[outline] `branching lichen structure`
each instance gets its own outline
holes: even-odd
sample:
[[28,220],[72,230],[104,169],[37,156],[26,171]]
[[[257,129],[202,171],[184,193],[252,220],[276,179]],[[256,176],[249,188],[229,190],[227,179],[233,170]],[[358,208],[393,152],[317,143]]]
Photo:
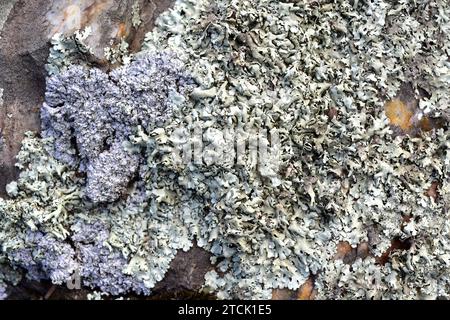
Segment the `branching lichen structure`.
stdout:
[[[450,145],[448,119],[450,72],[450,5],[448,1],[362,1],[178,0],[173,9],[161,15],[154,30],[147,35],[142,52],[133,56],[130,63],[108,73],[85,64],[76,65],[59,50],[58,61],[47,81],[46,102],[42,108],[43,139],[29,134],[18,157],[21,178],[7,187],[11,199],[0,200],[0,260],[34,278],[47,278],[58,284],[78,269],[83,285],[115,295],[131,292],[148,295],[157,282],[162,280],[177,250],[188,250],[194,242],[211,253],[215,270],[206,274],[203,290],[215,293],[219,299],[269,299],[276,288],[297,289],[313,276],[318,299],[401,299],[450,298]],[[231,159],[238,146],[226,144],[226,131],[231,128],[244,136],[255,128],[278,132],[281,146],[276,175],[263,164],[255,165],[255,156],[247,151],[237,162]],[[410,83],[419,101],[420,115],[442,119],[445,125],[413,134],[393,134],[394,125],[406,130],[413,114],[403,114],[396,96],[403,83]],[[356,258],[352,264],[336,258],[337,246],[344,241],[354,248],[365,242],[370,254]],[[179,155],[190,143],[206,147],[201,161],[181,161]],[[412,244],[405,250],[389,251],[394,239]],[[208,160],[217,149],[226,150],[217,162]],[[204,131],[200,139],[189,138],[200,127]],[[266,163],[276,163],[269,154]]]

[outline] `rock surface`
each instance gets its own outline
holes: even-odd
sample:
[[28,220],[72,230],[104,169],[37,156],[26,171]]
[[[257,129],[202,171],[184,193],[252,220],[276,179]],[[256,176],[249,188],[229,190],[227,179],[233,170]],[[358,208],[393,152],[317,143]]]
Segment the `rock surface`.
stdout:
[[[139,51],[144,35],[153,28],[155,20],[160,13],[168,9],[174,0],[125,0],[121,1],[103,0],[35,0],[31,1],[21,0],[3,0],[0,4],[0,87],[3,91],[4,104],[0,106],[0,128],[5,140],[5,145],[0,154],[0,197],[6,197],[5,185],[17,178],[18,170],[14,167],[15,157],[21,146],[21,142],[26,131],[40,132],[40,120],[39,111],[44,99],[46,73],[45,66],[49,51],[49,41],[56,32],[71,34],[78,29],[92,27],[93,34],[87,42],[99,59],[103,59],[103,48],[116,44],[123,38],[128,42],[132,51]],[[155,297],[165,298],[179,296],[197,292],[204,281],[204,274],[213,268],[209,260],[210,255],[199,247],[195,247],[188,252],[180,252],[172,262],[171,268],[166,277],[155,289]],[[19,286],[10,289],[10,299],[86,299],[88,290],[71,291],[64,287],[57,287],[45,282],[39,283],[24,280]],[[133,26],[132,15],[135,2],[139,2],[141,24]]]
[[5,185],[16,178],[18,172],[14,167],[15,157],[20,148],[24,132],[29,130],[38,131],[40,126],[39,121],[39,108],[42,103],[45,90],[45,71],[44,67],[47,56],[48,48],[45,23],[41,18],[48,3],[44,0],[34,1],[17,1],[5,21],[1,34],[0,53],[0,86],[3,90],[3,105],[0,109],[0,124],[5,140],[5,146],[0,156],[0,194],[5,195]]

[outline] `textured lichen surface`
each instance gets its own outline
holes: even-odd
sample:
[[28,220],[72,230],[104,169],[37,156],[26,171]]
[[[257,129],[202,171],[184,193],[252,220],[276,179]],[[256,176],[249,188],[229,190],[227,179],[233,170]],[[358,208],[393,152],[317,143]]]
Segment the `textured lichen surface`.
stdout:
[[[146,295],[163,278],[177,250],[188,250],[194,242],[212,253],[216,269],[206,274],[204,290],[216,293],[218,298],[270,298],[274,288],[298,289],[313,278],[317,298],[338,299],[406,299],[450,297],[450,224],[449,219],[450,197],[449,87],[450,83],[450,3],[446,1],[317,1],[221,0],[201,1],[179,0],[175,7],[160,17],[156,29],[147,35],[143,51],[128,59],[125,66],[108,73],[80,61],[79,46],[83,33],[70,39],[57,39],[49,61],[46,104],[42,108],[43,139],[29,135],[17,160],[22,173],[18,181],[7,186],[11,199],[0,201],[0,261],[36,279],[46,278],[60,284],[77,270],[84,285],[115,295],[132,291]],[[252,154],[245,155],[238,164],[225,156],[219,162],[209,161],[214,149],[200,162],[183,163],[177,156],[189,140],[181,133],[204,129],[203,143],[233,153],[222,134],[231,127],[246,133],[255,127],[280,132],[281,146],[277,175],[263,166],[255,166]],[[345,260],[339,251],[359,250],[364,245],[366,254]],[[407,83],[417,103],[405,102],[400,90]],[[430,126],[429,119],[438,119],[442,125]],[[396,251],[394,243],[409,244]]]
[[42,109],[43,137],[56,137],[53,154],[57,159],[87,173],[87,195],[95,202],[113,202],[123,194],[132,177],[137,173],[139,156],[125,151],[123,144],[138,126],[151,130],[154,126],[162,126],[173,116],[174,106],[173,96],[185,96],[193,82],[184,72],[182,63],[168,53],[160,54],[148,54],[138,58],[129,65],[119,68],[108,74],[96,69],[88,70],[82,67],[76,66],[50,78],[47,83],[46,102]]

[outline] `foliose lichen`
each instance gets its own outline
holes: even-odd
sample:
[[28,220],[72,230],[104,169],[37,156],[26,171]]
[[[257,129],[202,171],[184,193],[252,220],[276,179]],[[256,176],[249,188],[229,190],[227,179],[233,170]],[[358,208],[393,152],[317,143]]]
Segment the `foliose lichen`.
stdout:
[[139,156],[131,153],[125,149],[123,145],[138,126],[149,128],[162,125],[171,117],[174,110],[173,96],[187,94],[192,82],[183,68],[182,63],[169,53],[162,52],[142,55],[126,66],[117,69],[108,74],[98,69],[88,69],[78,66],[71,66],[65,71],[49,78],[47,83],[46,102],[42,109],[43,137],[55,137],[54,156],[65,163],[74,166],[79,166],[79,171],[87,173],[87,195],[95,202],[112,202],[123,194],[139,166]]
[[[131,291],[147,294],[164,276],[177,250],[188,250],[194,242],[211,253],[217,269],[206,274],[204,290],[215,292],[219,298],[270,299],[273,288],[297,289],[313,274],[318,298],[345,299],[406,299],[450,297],[449,253],[450,163],[450,143],[448,126],[450,7],[447,1],[320,1],[218,0],[204,1],[178,0],[174,8],[163,14],[133,62],[108,74],[96,69],[70,65],[48,79],[46,103],[42,109],[45,140],[28,137],[18,158],[21,177],[9,187],[10,200],[0,200],[0,240],[3,255],[10,265],[30,270],[36,266],[42,274],[56,282],[73,270],[73,260],[80,269],[84,284],[115,295]],[[404,82],[410,82],[420,100],[419,107],[425,116],[442,117],[448,124],[417,136],[395,135],[384,108],[386,101],[393,100]],[[230,127],[244,135],[254,127],[279,131],[281,143],[279,169],[275,175],[264,166],[255,165],[253,154],[246,154],[236,163],[225,136]],[[205,130],[200,140],[193,142],[211,147],[201,161],[185,163],[176,156],[190,142],[188,134],[198,128]],[[344,240],[354,247],[366,241],[371,255],[348,264],[335,258],[337,244]],[[389,248],[394,238],[412,242],[408,250],[392,252],[387,263],[376,262]],[[48,257],[36,254],[15,260],[15,253],[49,245]],[[68,243],[74,251],[61,261],[50,255]],[[219,162],[209,161],[217,149],[228,150]],[[39,234],[38,243],[26,240],[29,233]],[[47,258],[56,260],[49,268]],[[430,187],[439,188],[430,196]]]
[[86,57],[92,54],[92,50],[85,42],[91,33],[92,31],[88,26],[86,29],[77,31],[72,36],[65,36],[61,33],[57,33],[52,37],[51,42],[52,46],[51,46],[47,64],[46,65],[47,74],[52,75],[57,74],[73,64],[87,64]]

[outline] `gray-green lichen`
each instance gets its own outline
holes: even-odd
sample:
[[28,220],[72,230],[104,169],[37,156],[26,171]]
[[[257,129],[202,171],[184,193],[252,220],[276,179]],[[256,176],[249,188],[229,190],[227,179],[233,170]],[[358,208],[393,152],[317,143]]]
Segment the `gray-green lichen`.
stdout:
[[58,73],[64,70],[69,66],[73,64],[87,64],[86,58],[92,54],[92,50],[85,42],[91,33],[91,28],[87,27],[86,29],[78,31],[74,34],[70,36],[65,36],[61,33],[57,33],[52,37],[51,42],[52,45],[50,51],[46,68],[47,72],[50,76]]
[[[197,88],[189,95],[171,95],[175,110],[164,124],[157,126],[136,126],[122,147],[144,158],[123,197],[102,205],[93,204],[83,196],[85,179],[78,171],[55,160],[49,151],[53,141],[28,138],[18,158],[22,173],[19,180],[8,187],[12,200],[0,200],[0,241],[5,261],[36,274],[25,262],[32,259],[41,274],[56,282],[75,267],[81,268],[85,284],[115,295],[131,290],[146,294],[164,275],[178,249],[188,250],[194,241],[213,254],[212,262],[217,263],[216,271],[206,273],[204,290],[214,291],[219,298],[270,298],[273,288],[297,289],[313,274],[319,298],[338,299],[406,299],[450,297],[450,240],[449,236],[450,178],[450,145],[448,125],[416,136],[394,135],[383,108],[385,101],[393,98],[404,82],[410,82],[415,90],[424,114],[448,120],[450,72],[450,5],[448,1],[333,1],[205,0],[201,1],[179,0],[172,9],[161,16],[154,31],[148,34],[142,51],[135,58],[152,56],[156,52],[170,52],[183,62],[183,68],[195,79]],[[252,154],[245,154],[238,164],[234,162],[223,133],[231,127],[244,135],[255,128],[279,131],[281,146],[278,173],[274,174],[264,166],[255,164]],[[49,257],[37,255],[30,258],[20,253],[37,242],[28,241],[30,232],[47,235],[45,246],[71,244],[75,253],[52,268],[46,264]],[[183,163],[176,155],[190,142],[182,133],[204,129],[202,144],[212,147],[200,162]],[[335,259],[336,245],[345,240],[353,246],[367,240],[371,255],[363,260],[359,257],[351,266]],[[393,239],[408,239],[413,244],[408,250],[394,252],[386,264],[376,261],[390,246]],[[64,58],[73,49],[62,49],[59,41],[48,70],[59,70],[75,62]],[[220,162],[208,161],[216,148],[228,150]],[[435,182],[440,187],[438,196],[431,197],[426,193]],[[89,87],[80,91],[82,96],[92,94]],[[100,264],[105,271],[92,267]]]
[[113,46],[105,48],[104,51],[105,59],[114,65],[115,64],[120,64],[124,65],[129,63],[131,59],[130,53],[129,50],[129,45],[126,41],[122,39],[116,46]]
[[[449,5],[447,1],[392,2],[380,1],[295,3],[279,1],[220,1],[196,3],[185,1],[171,13],[160,18],[159,32],[148,34],[147,48],[170,48],[183,57],[202,88],[217,92],[213,98],[197,99],[194,108],[201,111],[202,116],[219,128],[228,122],[249,119],[263,126],[276,127],[292,140],[282,159],[282,183],[275,189],[255,176],[246,176],[237,168],[214,171],[214,180],[203,175],[214,170],[208,168],[184,173],[203,194],[220,200],[210,206],[203,230],[216,230],[213,237],[199,243],[218,256],[225,257],[219,266],[225,277],[212,272],[206,278],[206,285],[219,292],[219,297],[270,297],[270,289],[280,287],[298,288],[311,273],[318,275],[316,282],[320,298],[408,298],[448,296],[448,274],[439,271],[447,267],[446,257],[448,253],[449,159],[448,128],[418,138],[392,136],[383,111],[384,101],[395,96],[403,82],[412,82],[414,87],[425,89],[430,97],[419,103],[426,113],[438,116],[448,113],[449,91]],[[351,268],[333,260],[337,241],[347,241],[353,245],[369,240],[373,255],[380,256],[389,246],[394,237],[415,239],[411,249],[385,266],[376,265],[371,257]],[[435,201],[424,195],[434,180],[440,182],[440,196]],[[338,115],[330,121],[327,112],[332,108],[338,109]],[[378,273],[377,284],[372,286],[372,272]],[[368,234],[371,229],[376,229],[376,238]],[[407,223],[402,222],[406,216],[414,217]]]
[[140,12],[140,8],[139,1],[137,0],[133,3],[132,8],[132,25],[134,28],[138,28],[141,25],[142,21]]

